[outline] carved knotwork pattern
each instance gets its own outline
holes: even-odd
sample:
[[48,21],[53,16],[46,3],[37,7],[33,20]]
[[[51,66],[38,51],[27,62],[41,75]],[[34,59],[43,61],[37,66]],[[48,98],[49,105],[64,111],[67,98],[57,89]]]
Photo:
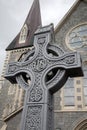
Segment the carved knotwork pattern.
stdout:
[[14,65],[10,65],[9,68],[8,72],[10,73],[14,72],[17,68],[18,67]]
[[54,60],[48,60],[47,63],[49,65],[60,65],[61,67],[61,65],[65,66],[76,65],[77,64],[76,59],[76,55],[72,55],[72,53],[70,56],[66,55],[65,57],[65,55],[57,60],[56,59]]
[[37,88],[33,88],[30,93],[30,97],[29,101],[32,102],[39,102],[42,98],[43,90],[41,88],[35,87]]
[[25,126],[25,130],[41,130],[41,114],[42,106],[29,106],[27,110],[27,114]]
[[43,56],[43,50],[44,44],[46,41],[46,36],[42,36],[44,37],[39,37],[37,41],[39,49],[38,56]]
[[36,41],[40,44],[44,44],[46,40],[46,37],[42,37],[38,38],[38,41]]
[[73,55],[71,56],[69,56],[65,58],[65,63],[68,64],[73,64],[75,61],[75,56]]
[[45,69],[47,64],[46,60],[40,57],[39,57],[33,62],[32,67],[34,71],[41,71]]
[[34,87],[31,89],[30,94],[29,101],[32,102],[37,102],[41,101],[43,94],[43,89],[42,91],[40,80],[41,82],[41,75],[40,74],[36,74],[36,77]]
[[43,55],[43,44],[39,44],[39,49],[38,56],[42,57]]

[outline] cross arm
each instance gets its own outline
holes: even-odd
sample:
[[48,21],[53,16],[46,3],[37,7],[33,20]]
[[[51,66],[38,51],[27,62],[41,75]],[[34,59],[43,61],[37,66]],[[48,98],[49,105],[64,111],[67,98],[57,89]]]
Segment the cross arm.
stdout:
[[75,52],[70,52],[72,53],[65,53],[61,56],[57,57],[53,58],[55,57],[49,59],[50,65],[51,65],[55,68],[63,69],[67,71],[65,72],[69,75],[68,76],[72,77],[83,76],[82,65],[81,57],[80,57],[79,53]]
[[66,62],[68,65],[67,72],[70,77],[78,77],[83,76],[82,63],[81,57],[79,53],[78,52],[75,52],[71,53],[70,57],[68,57],[67,55]]
[[9,63],[7,66],[6,72],[5,75],[6,80],[7,79],[12,83],[17,83],[16,80],[16,74],[17,76],[20,72],[21,75],[21,72],[23,76],[23,72],[26,67],[24,66],[23,68],[22,64],[19,63],[21,62],[12,62],[14,63]]
[[68,71],[66,71],[68,75],[68,76],[73,77],[83,76],[82,63],[82,61],[79,53],[77,52],[74,52],[66,54],[64,56],[63,62],[65,65],[65,69]]

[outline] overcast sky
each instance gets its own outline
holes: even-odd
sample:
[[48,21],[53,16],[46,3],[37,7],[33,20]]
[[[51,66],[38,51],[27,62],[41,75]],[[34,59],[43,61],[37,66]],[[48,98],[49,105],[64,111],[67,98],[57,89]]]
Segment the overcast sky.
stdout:
[[[0,0],[0,75],[1,73],[5,57],[6,56],[5,49],[14,38],[20,30],[26,18],[33,1],[34,0]],[[51,24],[49,23],[54,23],[54,25],[55,27],[64,15],[69,9],[76,0],[39,0],[40,2],[41,14],[43,27],[45,25]]]

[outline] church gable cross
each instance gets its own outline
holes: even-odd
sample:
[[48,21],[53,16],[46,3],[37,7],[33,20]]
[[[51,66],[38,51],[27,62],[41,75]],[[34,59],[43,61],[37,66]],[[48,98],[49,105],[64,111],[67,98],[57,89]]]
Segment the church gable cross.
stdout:
[[5,77],[6,78],[11,82],[13,83],[17,83],[26,90],[26,94],[25,99],[24,108],[22,117],[21,130],[53,130],[53,94],[57,91],[63,86],[69,76],[70,77],[82,76],[81,62],[79,54],[76,52],[66,53],[59,47],[55,44],[54,43],[54,35],[53,26],[51,23],[51,25],[43,27],[39,27],[36,31],[34,35],[34,49],[28,52],[24,59],[22,59],[22,61],[11,63],[9,63],[7,69]]

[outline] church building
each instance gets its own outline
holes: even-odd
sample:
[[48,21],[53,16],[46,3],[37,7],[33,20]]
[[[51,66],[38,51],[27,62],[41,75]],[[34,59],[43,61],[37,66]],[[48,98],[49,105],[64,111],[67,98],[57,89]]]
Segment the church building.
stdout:
[[[54,130],[87,130],[87,0],[76,0],[76,1],[70,9],[59,23],[55,28],[55,38],[56,44],[60,47],[66,52],[72,52],[76,51],[80,53],[82,60],[82,64],[84,76],[82,77],[72,78],[68,78],[68,79],[66,83],[61,90],[54,94]],[[20,124],[23,107],[25,92],[25,91],[16,84],[12,84],[4,78],[6,67],[9,62],[17,61],[21,61],[25,55],[26,55],[29,50],[33,49],[33,36],[35,31],[38,27],[42,25],[41,22],[41,18],[39,0],[34,0],[34,1],[29,13],[21,30],[11,43],[9,45],[6,49],[7,54],[6,57],[3,69],[2,77],[0,81],[0,130],[20,130]]]

